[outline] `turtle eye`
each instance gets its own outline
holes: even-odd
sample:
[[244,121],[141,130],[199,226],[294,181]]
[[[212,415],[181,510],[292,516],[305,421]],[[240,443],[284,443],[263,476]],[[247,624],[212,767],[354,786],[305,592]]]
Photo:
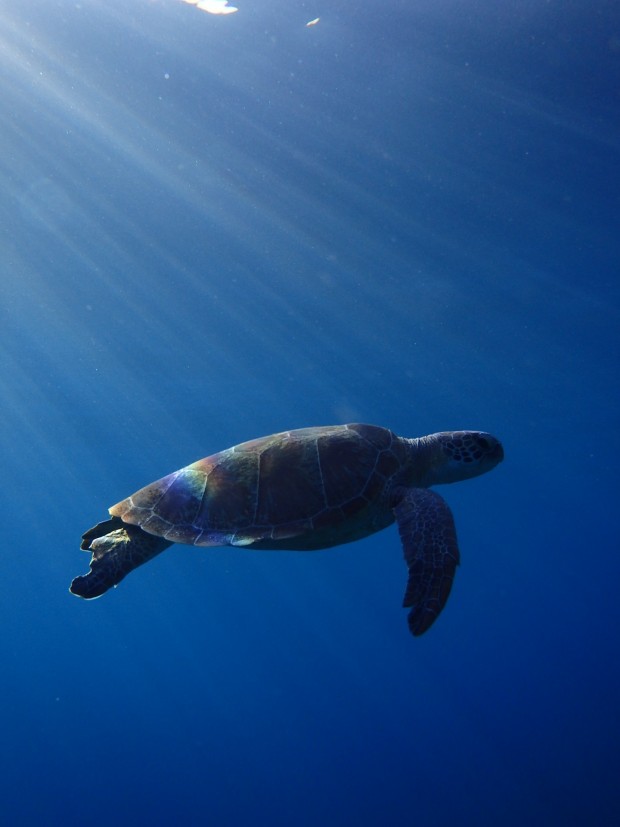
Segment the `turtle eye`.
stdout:
[[491,446],[490,445],[488,440],[484,437],[478,437],[478,444],[480,448],[484,451],[489,451]]

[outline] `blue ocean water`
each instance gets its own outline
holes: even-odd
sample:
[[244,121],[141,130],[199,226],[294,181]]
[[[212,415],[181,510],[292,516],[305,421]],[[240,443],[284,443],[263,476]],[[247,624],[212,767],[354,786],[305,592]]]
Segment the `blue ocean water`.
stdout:
[[[1,597],[2,823],[9,825],[328,825],[612,825],[620,820],[619,791],[618,421],[620,12],[613,2],[463,2],[459,0],[361,2],[239,0],[239,13],[217,17],[175,0],[1,0],[0,277],[3,506]],[[457,427],[490,430],[503,440],[507,459],[492,474],[441,490],[454,512],[463,560],[446,610],[426,636],[411,638],[401,604],[406,575],[396,528],[331,551],[303,554],[175,546],[97,601],[85,602],[67,592],[71,579],[89,568],[79,538],[115,502],[176,468],[241,441],[288,428],[353,421],[377,423],[409,437]]]

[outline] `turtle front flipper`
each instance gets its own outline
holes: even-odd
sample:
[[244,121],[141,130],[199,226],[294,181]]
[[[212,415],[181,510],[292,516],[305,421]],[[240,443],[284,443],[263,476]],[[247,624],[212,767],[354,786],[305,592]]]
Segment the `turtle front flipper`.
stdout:
[[89,574],[74,578],[69,590],[75,595],[88,599],[99,597],[112,587],[117,585],[129,572],[151,559],[173,544],[169,541],[147,533],[137,526],[126,524],[120,519],[116,517],[98,524],[83,535],[81,548],[92,552]]
[[411,488],[398,490],[394,508],[409,574],[403,606],[411,609],[408,619],[409,629],[414,636],[419,636],[429,629],[446,604],[459,560],[459,554],[453,517],[448,506],[441,496],[431,490]]

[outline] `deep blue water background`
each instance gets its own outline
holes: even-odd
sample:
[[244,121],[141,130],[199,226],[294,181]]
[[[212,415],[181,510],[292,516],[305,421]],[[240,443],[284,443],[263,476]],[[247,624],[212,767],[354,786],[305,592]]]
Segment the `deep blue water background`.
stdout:
[[[2,822],[11,825],[385,825],[609,825],[619,823],[618,424],[620,14],[613,2],[527,2],[243,0],[238,14],[218,19],[174,0],[2,2],[0,6],[1,461],[3,470],[0,685]],[[507,460],[490,475],[442,490],[455,514],[463,561],[446,611],[426,636],[412,639],[400,604],[406,580],[396,529],[332,551],[304,555],[176,546],[96,602],[83,602],[67,593],[70,580],[89,566],[78,539],[112,504],[153,479],[237,442],[281,429],[349,421],[372,421],[409,437],[451,428],[482,428],[503,438]]]

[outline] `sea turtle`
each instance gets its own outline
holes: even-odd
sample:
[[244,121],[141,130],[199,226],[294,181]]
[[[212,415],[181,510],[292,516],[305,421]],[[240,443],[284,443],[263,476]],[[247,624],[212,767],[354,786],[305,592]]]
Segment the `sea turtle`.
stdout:
[[403,606],[412,608],[407,622],[414,636],[424,633],[439,615],[448,598],[459,557],[453,517],[447,504],[430,486],[463,480],[489,471],[504,458],[500,441],[486,433],[474,431],[443,432],[412,439],[400,437],[385,428],[362,423],[292,430],[246,442],[196,462],[149,485],[109,509],[110,518],[84,533],[81,548],[92,552],[89,574],[73,579],[70,592],[87,599],[98,597],[136,568],[176,542],[199,546],[238,546],[256,549],[314,550],[351,542],[387,527],[397,521],[409,575]]

